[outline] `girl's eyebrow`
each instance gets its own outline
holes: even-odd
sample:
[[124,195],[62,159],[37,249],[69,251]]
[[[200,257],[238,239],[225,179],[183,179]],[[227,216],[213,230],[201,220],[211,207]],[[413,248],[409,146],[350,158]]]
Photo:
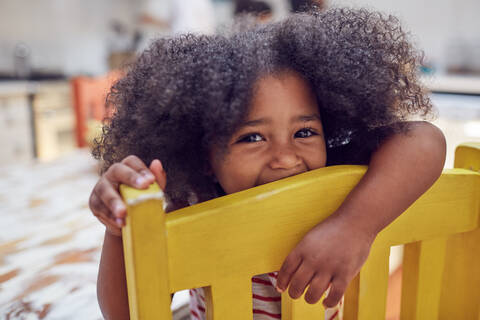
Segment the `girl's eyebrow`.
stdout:
[[295,121],[296,120],[298,122],[304,122],[313,121],[318,120],[316,121],[321,121],[320,116],[317,114],[313,114],[311,115],[303,115],[296,117]]
[[[241,123],[240,127],[257,126],[265,124],[271,123],[271,120],[268,118],[258,118],[260,119],[249,120],[242,123]],[[317,114],[313,114],[309,115],[305,115],[295,116],[292,120],[295,122],[300,122],[317,121],[321,121],[320,116]]]
[[271,122],[271,120],[267,118],[261,118],[259,119],[252,120],[246,121],[241,123],[240,127],[252,126],[256,126],[269,123]]

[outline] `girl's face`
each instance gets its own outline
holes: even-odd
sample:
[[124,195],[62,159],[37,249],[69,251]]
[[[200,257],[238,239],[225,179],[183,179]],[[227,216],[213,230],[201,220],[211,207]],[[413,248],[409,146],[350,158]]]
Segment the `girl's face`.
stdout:
[[322,124],[315,96],[309,85],[299,74],[292,71],[288,71],[275,75],[268,75],[257,82],[255,92],[247,119],[233,135],[228,144],[226,154],[222,157],[215,156],[218,150],[212,149],[210,159],[213,172],[224,191],[229,194],[311,170],[324,167],[326,163],[326,149]]

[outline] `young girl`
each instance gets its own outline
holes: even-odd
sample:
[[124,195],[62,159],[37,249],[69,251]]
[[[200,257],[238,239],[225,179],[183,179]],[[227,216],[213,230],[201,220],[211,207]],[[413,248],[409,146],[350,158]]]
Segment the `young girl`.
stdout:
[[[175,38],[157,40],[141,56],[125,77],[113,87],[109,100],[117,110],[94,149],[94,155],[103,161],[103,174],[90,196],[90,208],[106,228],[98,281],[98,299],[105,319],[128,319],[128,308],[121,233],[126,211],[118,192],[120,183],[143,189],[156,180],[168,197],[168,211],[274,181],[306,171],[337,164],[369,164],[368,171],[337,211],[310,231],[288,256],[279,272],[253,278],[254,319],[280,319],[280,292],[288,288],[291,298],[299,298],[306,289],[305,300],[310,303],[317,302],[325,290],[331,287],[323,305],[331,308],[337,305],[350,282],[359,271],[377,234],[398,216],[432,185],[441,173],[445,155],[445,138],[437,128],[426,122],[407,122],[411,115],[427,116],[432,106],[416,77],[419,57],[407,40],[396,19],[364,10],[334,9],[329,11],[298,14],[278,23],[251,27],[224,35],[210,36],[187,35]],[[192,292],[192,318],[203,319],[205,315],[201,289]]]

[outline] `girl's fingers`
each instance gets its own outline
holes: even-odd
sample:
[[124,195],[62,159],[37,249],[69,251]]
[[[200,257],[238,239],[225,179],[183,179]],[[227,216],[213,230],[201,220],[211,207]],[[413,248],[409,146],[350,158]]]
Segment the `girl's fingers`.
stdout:
[[93,194],[90,201],[90,206],[91,210],[96,217],[104,224],[108,227],[106,221],[110,225],[118,227],[116,228],[121,228],[124,224],[123,219],[119,218],[116,218],[111,212],[105,205],[102,200],[99,199],[96,194]]
[[116,221],[108,209],[103,203],[93,192],[89,202],[90,208],[93,213],[106,227],[113,234],[118,235],[122,233],[120,229],[123,224],[123,221]]
[[126,158],[122,160],[122,163],[128,166],[134,170],[139,173],[146,179],[152,183],[155,179],[154,175],[153,175],[143,161],[136,156],[132,155],[131,155],[126,157]]
[[110,213],[112,213],[114,219],[118,218],[123,219],[126,214],[126,207],[121,198],[118,192],[106,178],[101,178],[93,192],[95,193],[107,208]]
[[322,274],[317,273],[313,278],[310,283],[310,285],[305,295],[305,301],[310,304],[314,304],[318,302],[327,288],[330,282],[330,277],[326,277]]
[[107,219],[111,214],[110,210],[107,208],[97,195],[96,193],[92,192],[92,193],[89,200],[89,205],[90,209],[94,215],[95,217],[103,216]]
[[344,279],[335,277],[332,281],[332,283],[330,289],[327,296],[323,301],[323,305],[326,307],[330,308],[336,306],[340,301],[346,289],[347,289],[348,283],[349,282]]
[[157,169],[158,177],[152,173],[138,157],[131,155],[122,160],[122,162],[113,164],[105,173],[94,188],[90,197],[89,204],[90,208],[95,216],[105,225],[110,233],[117,235],[121,235],[121,228],[124,224],[124,219],[126,215],[126,207],[119,193],[118,188],[119,184],[124,184],[135,188],[142,189],[146,188],[157,179],[161,185],[163,190],[166,183],[166,175],[161,167],[161,163],[157,160],[158,163],[154,163],[153,167]]
[[301,257],[296,254],[295,250],[288,255],[283,264],[278,274],[277,283],[276,287],[277,291],[282,292],[287,288],[293,275],[302,262]]
[[104,224],[108,232],[116,236],[122,236],[121,229],[118,225],[114,224],[111,220],[106,219],[102,216],[98,216],[97,218]]
[[305,290],[305,289],[310,282],[314,275],[314,270],[310,267],[304,261],[298,268],[292,278],[289,287],[289,294],[291,298],[296,299],[300,298]]
[[116,187],[120,184],[125,184],[132,187],[140,189],[144,189],[148,187],[155,179],[152,174],[146,176],[136,171],[130,167],[122,163],[115,163],[108,169],[104,176],[110,183]]
[[166,182],[166,174],[160,161],[161,160],[156,159],[155,158],[150,165],[150,169],[151,171],[154,175],[157,182],[162,190],[165,190]]
[[123,219],[126,214],[126,208],[120,196],[118,189],[118,184],[124,184],[135,188],[142,189],[146,188],[155,181],[155,177],[145,165],[138,157],[132,155],[127,157],[120,163],[116,163],[111,166],[97,184],[98,188],[94,192],[98,194],[100,198],[117,220],[117,224],[123,224]]

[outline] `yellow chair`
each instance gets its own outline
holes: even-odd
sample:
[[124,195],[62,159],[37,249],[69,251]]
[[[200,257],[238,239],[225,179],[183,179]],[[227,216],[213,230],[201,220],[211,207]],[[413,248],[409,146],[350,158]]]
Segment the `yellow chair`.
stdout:
[[[123,186],[121,192],[128,205],[128,215],[123,234],[131,319],[171,319],[170,305],[171,293],[189,288],[206,287],[207,318],[218,320],[252,319],[252,276],[278,270],[284,259],[306,232],[333,212],[362,177],[366,170],[364,166],[337,166],[320,169],[188,207],[165,215],[162,206],[162,193],[155,184],[144,192]],[[445,170],[437,182],[404,213],[377,236],[368,259],[358,275],[351,283],[345,295],[344,319],[372,320],[385,318],[389,252],[391,246],[405,244],[402,285],[401,319],[480,319],[480,173],[480,144],[463,144],[456,149],[455,169]],[[323,319],[322,304],[308,305],[303,299],[293,300],[283,293],[282,300],[282,319]]]

